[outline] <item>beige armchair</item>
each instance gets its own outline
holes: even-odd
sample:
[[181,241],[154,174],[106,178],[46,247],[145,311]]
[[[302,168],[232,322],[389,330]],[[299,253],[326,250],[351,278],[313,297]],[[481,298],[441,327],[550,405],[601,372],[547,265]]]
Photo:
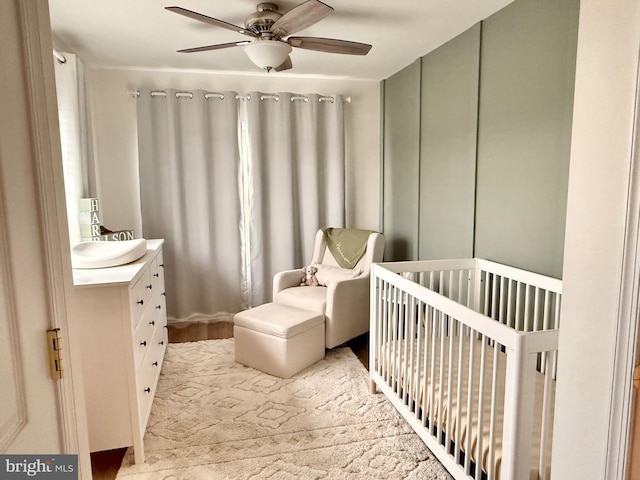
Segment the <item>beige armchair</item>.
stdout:
[[370,289],[369,278],[371,263],[382,261],[384,246],[384,236],[379,233],[369,233],[365,252],[353,269],[341,268],[325,242],[324,231],[320,229],[316,235],[313,257],[310,263],[318,268],[317,277],[322,286],[300,286],[302,275],[301,269],[284,271],[276,274],[273,281],[273,302],[293,306],[325,315],[325,348],[333,348],[369,330],[369,293]]

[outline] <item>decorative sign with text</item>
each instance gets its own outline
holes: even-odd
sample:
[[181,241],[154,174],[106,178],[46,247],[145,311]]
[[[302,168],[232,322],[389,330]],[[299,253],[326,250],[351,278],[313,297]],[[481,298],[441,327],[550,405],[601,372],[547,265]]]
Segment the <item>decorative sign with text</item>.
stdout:
[[80,233],[82,241],[97,241],[101,240],[99,212],[99,202],[97,198],[81,198],[79,201],[79,213]]

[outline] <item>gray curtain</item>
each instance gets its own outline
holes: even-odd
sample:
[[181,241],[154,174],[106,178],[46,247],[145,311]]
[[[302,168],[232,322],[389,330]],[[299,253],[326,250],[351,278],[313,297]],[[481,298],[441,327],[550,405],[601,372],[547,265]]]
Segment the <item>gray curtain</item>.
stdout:
[[245,293],[248,305],[257,305],[270,301],[273,275],[278,271],[303,267],[312,257],[315,233],[321,227],[343,227],[345,222],[345,190],[343,102],[341,95],[335,98],[323,97],[316,94],[297,95],[289,93],[267,94],[253,91],[244,102],[249,161],[243,179],[247,196],[244,226],[245,254],[244,258],[245,280]]
[[240,159],[238,139],[238,102],[235,92],[224,92],[224,98],[201,91],[181,92],[169,89],[163,95],[141,88],[138,103],[139,167],[143,232],[144,238],[164,238],[165,276],[168,315],[173,319],[184,319],[197,314],[211,314],[222,311],[235,312],[242,310],[241,279],[240,199],[238,185]]

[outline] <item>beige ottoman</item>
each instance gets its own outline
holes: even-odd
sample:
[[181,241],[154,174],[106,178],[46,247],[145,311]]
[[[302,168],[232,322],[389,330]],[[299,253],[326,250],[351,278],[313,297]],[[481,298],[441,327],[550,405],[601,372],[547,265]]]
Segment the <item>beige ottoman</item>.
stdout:
[[324,315],[282,304],[269,303],[238,313],[234,317],[235,361],[242,364],[282,378],[288,378],[325,357]]

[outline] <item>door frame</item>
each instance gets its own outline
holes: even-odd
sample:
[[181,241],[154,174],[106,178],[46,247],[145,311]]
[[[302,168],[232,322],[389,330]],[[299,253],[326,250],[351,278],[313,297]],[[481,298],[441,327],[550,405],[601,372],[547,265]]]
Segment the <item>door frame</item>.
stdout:
[[633,370],[639,359],[638,339],[640,316],[640,99],[640,51],[637,67],[632,143],[630,154],[630,172],[623,253],[620,297],[618,311],[618,323],[612,379],[612,386],[610,403],[609,434],[607,445],[606,478],[622,480],[626,479],[630,456],[632,418],[634,397]]
[[[50,328],[60,328],[63,352],[64,377],[56,382],[57,389],[59,417],[58,421],[62,437],[63,453],[78,454],[79,478],[91,478],[91,469],[83,387],[79,358],[79,339],[73,336],[73,286],[66,209],[53,60],[53,51],[48,0],[23,1],[17,0],[22,39],[22,64],[26,69],[27,83],[24,87],[30,100],[29,113],[31,123],[28,135],[33,148],[36,174],[31,180],[35,183],[40,194],[38,200],[43,252],[46,264],[46,283],[49,303]],[[43,331],[43,349],[45,344]]]

